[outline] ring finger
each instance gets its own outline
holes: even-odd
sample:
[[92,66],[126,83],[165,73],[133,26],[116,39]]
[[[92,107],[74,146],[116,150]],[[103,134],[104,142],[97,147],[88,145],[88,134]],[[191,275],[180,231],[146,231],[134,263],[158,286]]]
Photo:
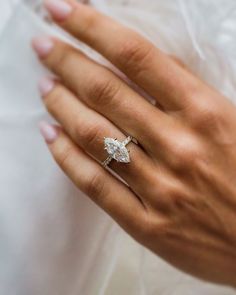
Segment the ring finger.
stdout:
[[[64,86],[50,79],[43,79],[40,83],[41,92],[46,106],[49,111],[63,127],[65,130],[78,145],[85,151],[100,162],[105,160],[108,156],[103,147],[104,145],[104,137],[116,138],[122,142],[126,137],[120,130],[104,117],[88,107],[84,103],[77,99],[77,97]],[[128,147],[130,151],[131,163],[119,163],[113,160],[110,165],[111,169],[115,171],[121,178],[125,180],[130,187],[139,195],[145,195],[146,191],[144,191],[148,186],[148,182],[150,181],[149,172],[153,170],[153,163],[150,157],[137,145],[131,142]]]

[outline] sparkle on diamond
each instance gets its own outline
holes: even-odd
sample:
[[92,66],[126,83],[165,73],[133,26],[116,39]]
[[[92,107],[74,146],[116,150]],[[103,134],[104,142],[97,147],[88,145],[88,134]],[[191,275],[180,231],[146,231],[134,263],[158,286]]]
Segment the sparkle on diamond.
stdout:
[[112,138],[106,138],[104,139],[105,149],[112,158],[119,162],[128,163],[130,162],[129,152],[128,151],[122,142],[119,141]]

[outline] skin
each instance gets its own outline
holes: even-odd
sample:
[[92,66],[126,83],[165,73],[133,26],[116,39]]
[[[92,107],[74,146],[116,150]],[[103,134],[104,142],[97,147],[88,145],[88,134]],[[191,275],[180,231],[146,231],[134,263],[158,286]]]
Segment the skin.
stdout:
[[[88,58],[85,54],[56,39],[51,38],[54,45],[50,53],[40,55],[40,61],[59,77],[51,91],[45,95],[43,100],[48,110],[62,127],[57,127],[57,137],[47,143],[55,160],[76,185],[111,216],[127,232],[140,243],[178,268],[204,280],[236,287],[236,131],[236,108],[229,100],[197,78],[179,62],[162,52],[143,37],[90,7],[68,0],[73,9],[69,16],[61,17],[52,13],[53,20],[76,38],[85,43],[101,54],[156,101],[157,106],[153,106],[124,81],[111,71]],[[139,144],[129,143],[131,161],[128,165],[112,161],[110,168],[126,182],[126,184],[100,165],[107,155],[103,148],[103,137],[112,137],[122,141],[129,133],[138,140]]]

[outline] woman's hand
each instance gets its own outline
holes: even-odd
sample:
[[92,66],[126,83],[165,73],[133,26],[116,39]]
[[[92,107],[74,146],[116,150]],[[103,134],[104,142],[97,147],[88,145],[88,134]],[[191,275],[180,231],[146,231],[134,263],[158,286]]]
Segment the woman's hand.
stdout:
[[[78,50],[54,38],[38,38],[33,40],[33,46],[43,63],[59,77],[60,82],[45,79],[41,81],[40,88],[46,107],[63,128],[54,127],[45,123],[41,125],[42,132],[56,161],[79,188],[116,220],[134,238],[175,266],[198,277],[211,281],[236,286],[236,108],[223,96],[200,80],[171,58],[156,48],[148,41],[136,33],[89,7],[72,0],[63,1],[47,0],[46,6],[57,23],[75,37],[87,44],[104,56],[149,95],[156,99],[158,107],[147,102],[143,97],[111,71],[95,62]],[[123,141],[126,133],[135,137],[140,145],[129,143],[131,162],[128,164],[112,161],[110,166],[127,184],[121,181],[97,163],[106,159],[107,154],[104,150],[103,137],[113,137]]]

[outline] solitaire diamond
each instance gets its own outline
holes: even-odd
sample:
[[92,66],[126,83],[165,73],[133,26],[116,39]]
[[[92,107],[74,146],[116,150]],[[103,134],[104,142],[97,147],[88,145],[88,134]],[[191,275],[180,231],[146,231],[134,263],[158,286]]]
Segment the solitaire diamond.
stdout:
[[107,151],[111,158],[115,159],[118,162],[129,163],[130,161],[129,153],[126,147],[125,146],[131,141],[131,137],[128,141],[126,140],[123,142],[118,141],[117,139],[109,138],[104,138],[104,140],[105,150]]

